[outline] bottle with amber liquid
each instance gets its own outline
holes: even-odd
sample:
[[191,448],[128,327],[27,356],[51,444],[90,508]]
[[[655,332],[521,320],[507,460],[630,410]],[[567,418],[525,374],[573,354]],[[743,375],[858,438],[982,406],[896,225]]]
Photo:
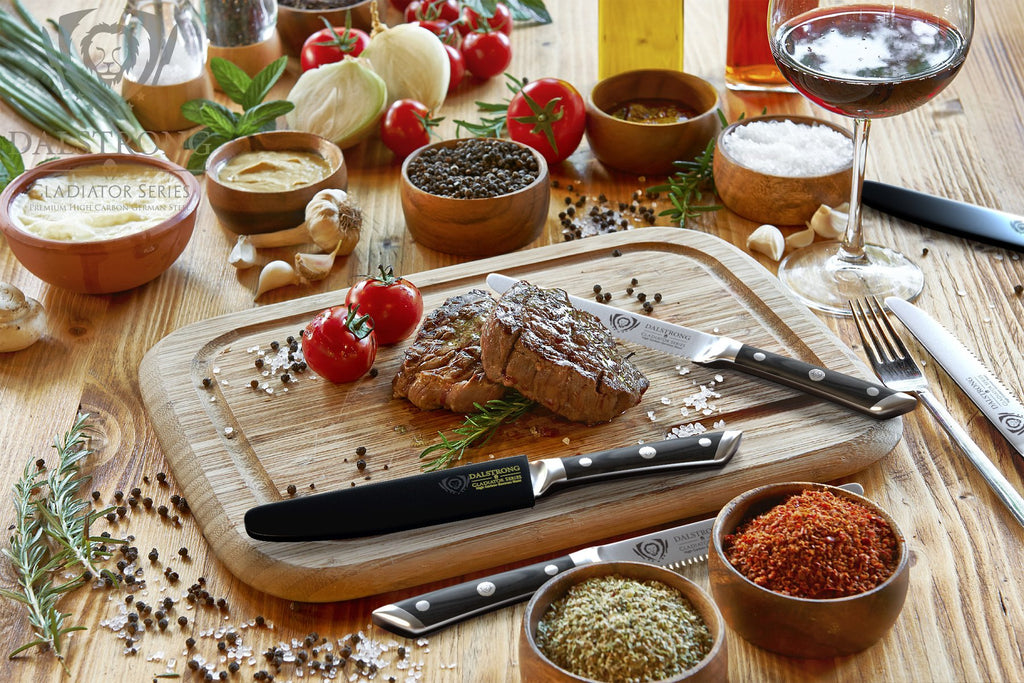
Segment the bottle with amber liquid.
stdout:
[[599,78],[604,78],[621,72],[639,69],[660,69],[683,70],[684,0],[598,0],[598,54]]
[[[727,88],[739,91],[762,91],[797,92],[782,75],[776,64],[769,45],[767,21],[768,0],[729,0],[725,78]],[[807,0],[807,10],[817,6],[817,0]]]

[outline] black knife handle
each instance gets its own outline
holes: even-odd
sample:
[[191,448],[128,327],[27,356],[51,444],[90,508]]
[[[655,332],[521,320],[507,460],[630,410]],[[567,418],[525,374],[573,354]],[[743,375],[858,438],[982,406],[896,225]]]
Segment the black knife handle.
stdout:
[[431,472],[257,506],[247,511],[244,518],[246,532],[254,539],[268,541],[303,541],[351,538],[421,527],[510,510],[533,507],[535,501],[527,456],[515,456],[493,461],[471,464],[437,472]]
[[917,400],[914,396],[893,390],[881,384],[867,381],[744,344],[738,351],[734,363],[749,373],[779,382],[842,404],[879,419],[889,418],[909,412],[917,406]]
[[527,599],[549,579],[575,566],[569,555],[446,587],[377,608],[372,614],[373,623],[392,632],[408,637],[417,637],[480,614]]
[[582,455],[560,458],[568,482],[615,474],[627,473],[631,471],[644,472],[691,467],[717,466],[724,465],[737,450],[741,437],[741,431],[722,431],[635,445]]

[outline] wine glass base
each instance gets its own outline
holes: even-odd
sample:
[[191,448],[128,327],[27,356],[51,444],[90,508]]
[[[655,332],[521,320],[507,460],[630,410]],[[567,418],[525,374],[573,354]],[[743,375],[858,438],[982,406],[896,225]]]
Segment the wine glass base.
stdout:
[[873,296],[881,300],[891,295],[909,301],[914,299],[923,290],[924,278],[921,269],[897,251],[876,245],[865,245],[864,251],[866,258],[862,261],[851,261],[838,257],[840,242],[822,242],[796,251],[780,262],[778,275],[783,284],[806,305],[815,310],[839,316],[850,316],[849,300]]

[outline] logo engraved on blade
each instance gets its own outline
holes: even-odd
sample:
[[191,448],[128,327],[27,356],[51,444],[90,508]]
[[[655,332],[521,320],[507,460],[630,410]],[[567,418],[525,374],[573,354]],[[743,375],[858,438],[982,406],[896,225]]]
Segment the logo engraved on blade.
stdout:
[[439,482],[439,486],[446,492],[450,494],[457,495],[463,493],[468,487],[468,478],[462,475],[454,475],[443,479]]
[[998,414],[998,420],[1003,424],[1014,434],[1019,435],[1024,434],[1024,416],[1016,413],[1008,412]]
[[612,313],[609,318],[609,323],[613,331],[624,332],[634,329],[640,324],[640,320],[630,315],[622,313]]
[[1018,220],[1013,220],[1010,224],[1013,229],[1020,234],[1024,234],[1024,220],[1016,219]]
[[644,559],[654,563],[661,563],[665,556],[668,549],[667,542],[662,539],[653,539],[640,542],[634,545],[633,550],[635,554]]

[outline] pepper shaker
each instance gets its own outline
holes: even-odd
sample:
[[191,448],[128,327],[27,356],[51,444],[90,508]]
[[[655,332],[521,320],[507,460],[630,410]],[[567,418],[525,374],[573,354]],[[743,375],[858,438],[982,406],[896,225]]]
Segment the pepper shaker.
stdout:
[[277,0],[206,0],[203,4],[204,19],[210,44],[210,57],[219,57],[229,60],[241,68],[251,77],[284,53],[277,31]]

